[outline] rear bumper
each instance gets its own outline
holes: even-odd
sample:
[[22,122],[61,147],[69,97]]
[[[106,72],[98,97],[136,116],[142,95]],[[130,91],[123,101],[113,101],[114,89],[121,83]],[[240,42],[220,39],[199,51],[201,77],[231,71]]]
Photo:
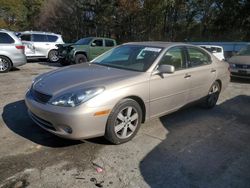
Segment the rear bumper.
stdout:
[[22,56],[17,56],[11,59],[13,64],[13,67],[16,67],[21,66],[27,63],[27,59],[25,55],[20,55]]

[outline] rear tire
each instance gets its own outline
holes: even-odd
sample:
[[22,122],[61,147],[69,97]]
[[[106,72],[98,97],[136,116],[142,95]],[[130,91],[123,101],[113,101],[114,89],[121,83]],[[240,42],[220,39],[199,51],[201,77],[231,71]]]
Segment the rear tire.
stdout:
[[48,55],[48,58],[49,62],[54,63],[55,63],[59,62],[60,58],[59,60],[58,53],[58,51],[56,50],[51,50]]
[[2,56],[0,56],[0,73],[4,73],[9,72],[12,67],[12,64],[10,60],[6,57]]
[[114,107],[114,108],[110,114],[107,122],[105,134],[105,138],[114,144],[121,144],[129,141],[130,140],[135,136],[139,129],[142,121],[142,111],[140,105],[135,101],[131,99],[125,99],[121,101]]
[[77,54],[75,58],[75,64],[86,63],[88,61],[86,56],[83,54]]
[[205,99],[202,104],[202,107],[209,109],[213,108],[216,104],[218,100],[221,90],[221,87],[219,82],[217,81],[215,81],[212,85],[209,91],[208,95]]

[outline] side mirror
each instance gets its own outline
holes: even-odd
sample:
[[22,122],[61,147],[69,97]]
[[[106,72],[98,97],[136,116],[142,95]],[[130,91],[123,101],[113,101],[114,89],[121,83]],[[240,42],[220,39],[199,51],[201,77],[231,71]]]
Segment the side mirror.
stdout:
[[96,43],[92,42],[94,43],[91,43],[91,46],[94,47],[96,46]]
[[175,72],[175,67],[171,65],[161,65],[158,67],[158,71],[160,74],[169,73],[170,73],[170,74]]

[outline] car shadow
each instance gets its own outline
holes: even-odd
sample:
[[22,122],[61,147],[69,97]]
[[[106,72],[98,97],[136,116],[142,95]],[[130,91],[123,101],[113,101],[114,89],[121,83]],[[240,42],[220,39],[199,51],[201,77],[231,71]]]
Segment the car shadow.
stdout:
[[33,142],[44,146],[56,148],[59,147],[65,147],[73,145],[75,145],[83,143],[82,141],[77,141],[64,139],[56,136],[44,130],[33,122],[29,117],[27,112],[27,108],[25,104],[24,100],[22,100],[6,105],[3,110],[2,117],[2,118],[5,123],[7,127],[15,133]]
[[169,187],[173,188],[204,187],[246,187],[250,185],[250,145],[250,96],[242,95],[228,100],[218,105],[214,109],[208,110],[202,109],[198,107],[192,107],[181,110],[177,112],[160,118],[162,124],[169,132],[168,137],[146,155],[140,163],[140,171],[146,183],[153,188]]
[[44,61],[45,62],[37,62],[41,65],[43,65],[51,67],[64,67],[59,63],[52,63]]

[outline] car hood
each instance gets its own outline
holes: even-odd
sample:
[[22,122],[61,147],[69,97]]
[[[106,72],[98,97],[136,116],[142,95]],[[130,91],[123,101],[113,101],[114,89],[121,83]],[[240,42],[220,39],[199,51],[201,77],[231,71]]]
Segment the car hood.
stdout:
[[105,87],[121,80],[130,79],[139,75],[138,72],[124,70],[107,67],[94,64],[83,64],[75,65],[53,71],[45,74],[37,78],[33,85],[33,89],[42,93],[52,95],[56,95],[59,93],[65,93],[76,90],[80,89],[96,87]]
[[228,61],[229,63],[234,64],[246,64],[250,65],[250,56],[235,56],[231,57]]

